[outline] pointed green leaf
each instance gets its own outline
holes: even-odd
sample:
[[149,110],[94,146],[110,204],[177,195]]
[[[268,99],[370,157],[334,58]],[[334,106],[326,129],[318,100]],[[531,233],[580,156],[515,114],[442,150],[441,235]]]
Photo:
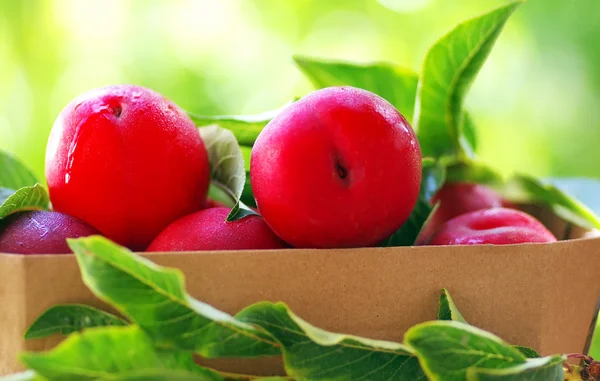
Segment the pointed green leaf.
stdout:
[[46,210],[49,206],[49,199],[48,194],[45,188],[38,184],[33,185],[35,186],[29,186],[23,187],[15,191],[11,192],[5,189],[0,189],[0,216],[0,220],[14,213],[31,210]]
[[[206,357],[231,356],[250,357],[279,354],[278,344],[267,334],[262,331],[235,319],[231,316],[193,298],[185,292],[183,275],[178,269],[164,268],[117,245],[102,237],[88,237],[69,240],[69,245],[75,254],[81,270],[84,282],[97,297],[115,307],[125,316],[140,326],[162,347],[173,348],[194,351]],[[214,339],[215,334],[229,339],[223,341]]]
[[254,195],[252,189],[251,183],[250,172],[246,170],[246,182],[240,199],[245,205],[256,208],[257,206]]
[[43,313],[28,329],[25,334],[25,339],[37,339],[47,337],[56,334],[68,335],[74,332],[82,331],[87,328],[106,326],[122,326],[129,323],[121,318],[90,306],[73,304],[74,305],[59,305],[52,307]]
[[228,207],[232,208],[237,204],[232,194],[232,192],[223,185],[213,180],[209,185],[208,196],[210,199],[218,202]]
[[253,193],[251,185],[250,170],[251,148],[246,146],[240,146],[244,159],[246,174],[246,179],[245,183],[240,200],[247,206],[256,208],[257,207]]
[[388,380],[425,380],[417,359],[409,349],[401,344],[327,332],[311,325],[291,312],[285,304],[264,302],[250,306],[235,316],[240,320],[261,327],[270,333],[281,345],[285,367],[288,375],[297,380],[323,381],[336,380],[367,380],[371,381]]
[[600,229],[600,219],[590,208],[553,185],[531,176],[520,174],[516,174],[508,182],[504,190],[504,196],[509,200],[515,202],[521,202],[536,203],[544,205],[550,208],[559,216],[570,222],[582,227],[590,229]]
[[405,335],[405,341],[416,353],[423,369],[430,380],[449,381],[466,381],[469,368],[492,369],[509,368],[526,363],[526,359],[518,350],[513,348],[494,335],[466,324],[455,321],[434,321],[417,325],[408,330]]
[[443,320],[456,321],[464,323],[468,323],[461,314],[456,306],[449,293],[446,289],[442,289],[439,299],[438,320]]
[[363,64],[356,64],[344,62],[327,61],[304,57],[293,57],[296,63],[310,80],[316,88],[322,88],[336,86],[351,86],[370,91],[384,98],[400,111],[403,116],[410,122],[412,120],[418,81],[418,75],[412,71],[388,64],[383,63]]
[[567,360],[565,356],[554,356],[529,360],[524,364],[510,368],[500,369],[486,369],[472,368],[467,371],[467,381],[512,381],[516,380],[523,381],[564,381],[563,361]]
[[126,327],[113,327],[91,328],[82,333],[75,333],[71,335],[51,351],[36,353],[27,352],[20,355],[20,359],[27,367],[43,377],[53,381],[80,381],[102,379],[112,379],[113,375],[128,371],[134,371],[168,369],[186,370],[192,372],[205,381],[222,381],[223,379],[219,374],[195,365],[192,354],[183,352],[160,350],[155,348],[151,338],[136,325]]
[[188,114],[198,127],[203,127],[211,125],[217,125],[232,132],[235,136],[240,145],[252,146],[260,133],[267,123],[293,102],[288,102],[284,105],[277,109],[258,114],[250,115],[237,115],[209,116],[203,116],[188,112]]
[[207,151],[211,170],[211,180],[215,181],[231,192],[232,197],[237,201],[242,193],[245,181],[245,169],[243,155],[238,143],[232,132],[214,125],[201,128],[199,130]]
[[432,46],[425,59],[419,83],[414,120],[423,155],[435,157],[460,155],[465,156],[462,143],[463,135],[463,106],[465,95],[490,52],[506,21],[521,2],[513,2],[481,16],[461,23]]
[[229,214],[226,219],[227,222],[230,222],[242,219],[248,216],[257,215],[259,214],[255,212],[243,203],[244,202],[239,201],[234,206]]
[[534,349],[527,347],[515,345],[512,347],[518,350],[526,357],[530,359],[535,358],[540,358],[541,356]]
[[233,221],[240,219],[248,215],[256,214],[240,201],[246,182],[246,173],[243,154],[241,149],[233,133],[228,130],[215,125],[199,128],[199,130],[206,147],[211,168],[211,181],[213,188],[213,196],[216,188],[227,194],[229,194],[234,205],[226,220]]
[[5,152],[0,151],[0,188],[19,189],[23,187],[32,186],[39,182],[33,172],[23,163],[15,157]]

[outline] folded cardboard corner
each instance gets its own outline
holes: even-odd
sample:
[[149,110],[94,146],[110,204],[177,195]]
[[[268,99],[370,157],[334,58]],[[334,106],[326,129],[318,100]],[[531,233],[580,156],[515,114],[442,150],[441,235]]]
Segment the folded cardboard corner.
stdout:
[[[578,238],[586,232],[563,223],[548,224],[556,234],[569,240],[548,244],[375,248],[320,250],[292,249],[288,250],[149,254],[144,255],[160,265],[180,268],[185,273],[187,290],[195,297],[231,314],[253,303],[264,300],[285,301],[300,317],[324,329],[378,339],[402,341],[404,332],[412,325],[436,318],[438,296],[441,288],[447,288],[464,316],[471,324],[495,333],[510,343],[532,347],[545,354],[585,351],[591,336],[590,327],[596,315],[600,291],[600,238]],[[75,258],[71,255],[23,256],[0,253],[0,375],[22,369],[16,359],[20,351],[51,349],[60,338],[26,341],[22,339],[23,332],[46,309],[56,304],[85,303],[110,310],[83,285]],[[282,367],[278,359],[246,360],[209,361],[210,366],[233,372],[262,375],[280,374]]]

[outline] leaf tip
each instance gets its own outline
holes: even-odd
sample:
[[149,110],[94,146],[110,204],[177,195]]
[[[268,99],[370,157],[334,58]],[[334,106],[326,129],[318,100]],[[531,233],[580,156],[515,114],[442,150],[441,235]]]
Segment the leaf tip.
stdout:
[[23,339],[25,340],[29,340],[37,338],[36,336],[31,333],[31,325],[25,332],[23,335]]

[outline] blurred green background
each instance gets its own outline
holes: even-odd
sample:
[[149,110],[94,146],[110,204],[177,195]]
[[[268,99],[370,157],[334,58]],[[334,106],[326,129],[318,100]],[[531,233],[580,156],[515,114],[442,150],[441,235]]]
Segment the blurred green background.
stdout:
[[[67,102],[80,93],[92,88],[113,83],[135,83],[155,89],[189,110],[205,114],[258,112],[278,107],[292,97],[305,94],[312,88],[290,58],[294,54],[362,62],[387,61],[418,70],[428,46],[457,23],[503,3],[497,0],[379,0],[359,1],[337,0],[196,0],[192,1],[53,0],[0,0],[0,148],[14,153],[25,160],[41,175],[43,171],[46,140],[54,119]],[[529,0],[510,20],[468,97],[467,104],[479,126],[481,157],[507,174],[516,169],[541,176],[581,176],[600,177],[600,76],[600,0]]]
[[[155,89],[188,110],[203,114],[228,114],[260,112],[278,107],[290,99],[307,93],[312,88],[291,60],[294,54],[362,62],[389,61],[418,71],[428,46],[459,22],[504,3],[497,0],[382,0],[359,1],[339,0],[163,0],[128,1],[114,0],[0,0],[0,149],[14,153],[29,163],[39,175],[43,175],[46,140],[54,120],[62,108],[76,95],[92,88],[114,83],[134,83]],[[510,20],[468,97],[467,104],[479,127],[481,158],[506,174],[518,170],[541,176],[579,176],[600,177],[600,34],[600,0],[529,0]]]

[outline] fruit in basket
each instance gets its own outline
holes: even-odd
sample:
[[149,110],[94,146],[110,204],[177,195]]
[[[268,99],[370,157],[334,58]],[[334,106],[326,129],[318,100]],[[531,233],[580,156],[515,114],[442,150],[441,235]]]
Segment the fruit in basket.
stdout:
[[16,213],[0,220],[0,252],[20,254],[63,254],[72,252],[65,239],[69,238],[76,238],[99,234],[97,230],[88,224],[74,217],[62,213],[47,211],[28,211]]
[[449,220],[462,214],[478,210],[507,206],[508,205],[497,192],[487,186],[479,184],[463,182],[446,183],[435,195],[432,199],[432,204],[439,203],[438,207],[430,219],[419,238],[417,244],[423,244],[427,242],[439,228],[443,224]]
[[95,227],[110,239],[135,250],[144,250],[154,237],[172,221],[201,209],[205,205],[209,182],[209,165],[205,146],[194,123],[178,106],[154,91],[133,85],[115,85],[93,90],[78,97],[64,108],[55,122],[49,139],[46,156],[46,173],[50,196],[54,209],[80,218]]
[[147,250],[154,252],[185,251],[226,250],[251,250],[276,249],[288,247],[286,243],[276,236],[260,216],[253,215],[231,222],[225,222],[231,209],[220,207],[205,209],[179,219],[168,226],[150,245]]
[[372,246],[379,243],[398,229],[408,218],[417,201],[421,179],[421,151],[415,133],[404,117],[387,101],[371,92],[351,87],[330,87],[313,92],[285,109],[265,127],[253,147],[251,159],[251,184],[258,208],[268,224],[280,237],[293,246],[319,248]]
[[527,213],[513,209],[505,208],[493,208],[470,212],[456,217],[443,224],[428,244],[433,245],[467,245],[490,244],[498,245],[543,242],[555,242],[556,238],[542,223]]

